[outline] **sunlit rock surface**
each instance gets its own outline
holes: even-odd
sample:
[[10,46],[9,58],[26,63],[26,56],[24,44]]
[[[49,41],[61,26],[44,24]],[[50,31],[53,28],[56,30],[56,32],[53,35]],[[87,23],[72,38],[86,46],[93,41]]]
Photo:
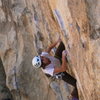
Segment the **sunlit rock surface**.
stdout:
[[[42,50],[46,49],[48,45],[49,45],[58,39],[59,35],[67,48],[65,49],[69,51],[69,66],[68,71],[71,75],[77,79],[77,86],[80,100],[100,100],[100,0],[0,0],[0,55],[2,59],[6,76],[6,84],[11,92],[15,100],[64,100],[69,99],[65,96],[71,95],[69,91],[65,92],[63,83],[61,80],[60,83],[61,91],[60,96],[53,91],[49,86],[49,81],[46,76],[42,73],[41,69],[34,69],[31,62],[33,57],[37,54],[40,54]],[[71,89],[73,87],[67,86]]]

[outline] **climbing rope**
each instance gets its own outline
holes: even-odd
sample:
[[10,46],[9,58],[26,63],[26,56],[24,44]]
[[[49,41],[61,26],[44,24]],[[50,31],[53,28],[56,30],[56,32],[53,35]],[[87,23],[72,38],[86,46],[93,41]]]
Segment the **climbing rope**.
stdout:
[[21,100],[20,90],[18,84],[16,71],[16,67],[15,65],[14,70],[15,82],[16,89],[19,95],[19,100]]

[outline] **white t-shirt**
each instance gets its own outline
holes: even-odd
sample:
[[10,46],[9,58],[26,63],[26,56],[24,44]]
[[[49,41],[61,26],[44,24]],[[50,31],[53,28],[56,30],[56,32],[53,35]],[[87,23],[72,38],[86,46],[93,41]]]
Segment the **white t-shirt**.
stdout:
[[44,73],[49,74],[52,76],[53,76],[54,69],[55,67],[59,67],[61,65],[59,59],[56,58],[52,56],[50,56],[50,54],[46,52],[42,52],[41,56],[42,56],[46,57],[50,59],[51,63],[44,68],[46,69],[42,69]]

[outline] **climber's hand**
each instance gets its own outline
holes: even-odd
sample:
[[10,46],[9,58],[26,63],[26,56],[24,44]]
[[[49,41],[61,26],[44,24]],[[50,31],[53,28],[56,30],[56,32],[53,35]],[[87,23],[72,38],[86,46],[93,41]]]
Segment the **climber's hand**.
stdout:
[[60,37],[59,37],[57,41],[53,43],[49,46],[48,47],[45,51],[49,53],[50,53],[51,49],[52,49],[58,44],[62,41]]
[[63,50],[62,54],[63,56],[67,56],[67,51],[65,50]]

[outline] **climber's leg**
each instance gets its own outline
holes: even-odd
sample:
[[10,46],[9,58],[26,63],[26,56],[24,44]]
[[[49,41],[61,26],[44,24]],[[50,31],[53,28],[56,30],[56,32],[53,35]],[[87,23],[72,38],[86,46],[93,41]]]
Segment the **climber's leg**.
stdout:
[[73,96],[72,100],[80,100],[78,99],[74,97]]
[[[73,86],[74,86],[74,89],[71,94],[73,96],[71,97],[78,98],[78,92],[76,84],[76,79],[70,75],[66,72],[62,72],[64,73],[64,76],[62,78],[63,80]],[[73,100],[74,100],[74,99],[73,98]]]
[[[66,72],[63,72],[64,76],[62,78],[63,80],[73,86],[74,86],[75,89],[73,91],[71,95],[75,98],[73,100],[76,98],[74,97],[78,98],[78,93],[76,83],[76,79],[70,75]],[[62,60],[62,51],[65,50],[65,46],[64,46],[63,42],[61,42],[56,51],[55,56],[55,57],[59,59],[62,64],[61,58]],[[67,60],[67,59],[66,58],[66,60]]]
[[64,74],[62,78],[64,81],[70,84],[75,87],[76,87],[76,79],[70,75],[66,72],[63,72]]
[[65,46],[64,46],[63,42],[61,42],[58,47],[55,53],[55,56],[54,57],[58,58],[60,61],[61,62],[62,55],[62,51],[65,50]]
[[[67,82],[75,87],[76,87],[76,79],[72,77],[72,76],[65,72],[62,73],[64,73],[63,80]],[[64,46],[63,42],[61,42],[56,51],[55,56],[57,58],[61,61],[62,55],[62,51],[65,50],[65,46]]]
[[[77,100],[79,97],[78,97],[78,91],[76,87],[74,89],[71,94],[73,98],[77,98],[77,99],[75,99],[75,100]],[[74,99],[73,99],[74,100]]]

